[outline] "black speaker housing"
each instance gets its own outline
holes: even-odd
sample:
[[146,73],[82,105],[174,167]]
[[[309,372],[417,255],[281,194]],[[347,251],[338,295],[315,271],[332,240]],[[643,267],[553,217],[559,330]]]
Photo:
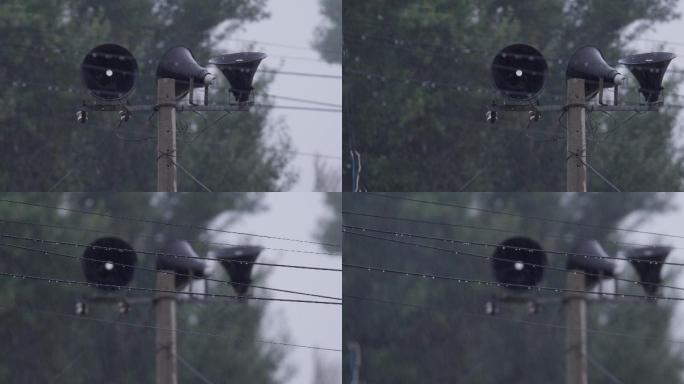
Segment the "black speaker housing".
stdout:
[[230,278],[231,284],[235,292],[239,295],[245,295],[249,289],[248,285],[251,284],[251,275],[254,263],[261,252],[264,248],[257,246],[237,246],[222,249],[217,252],[217,257],[228,274]]
[[190,283],[191,279],[202,279],[207,277],[205,272],[206,266],[196,253],[188,241],[184,240],[175,240],[168,243],[163,249],[162,254],[158,255],[157,259],[156,268],[158,270],[172,271],[176,273],[175,278],[175,285],[176,289],[181,289]]
[[601,280],[599,279],[611,278],[615,276],[615,263],[608,257],[610,257],[597,240],[586,240],[578,243],[574,250],[574,254],[569,254],[566,264],[567,270],[578,270],[587,273],[585,280],[586,285],[589,289]]
[[658,285],[662,283],[661,274],[663,263],[673,248],[662,246],[653,246],[651,247],[644,247],[631,249],[626,251],[626,255],[632,265],[639,275],[641,285],[648,296],[655,296],[659,293],[659,289]]
[[619,63],[626,66],[637,80],[640,86],[639,92],[643,95],[647,103],[654,103],[659,101],[661,93],[663,89],[662,84],[665,73],[670,63],[677,56],[669,52],[653,52],[651,53],[635,54],[619,60]]
[[91,95],[98,99],[106,101],[115,101],[123,99],[130,95],[134,88],[138,73],[138,69],[137,62],[132,54],[125,48],[119,45],[113,44],[103,44],[92,49],[84,58],[81,64],[81,77],[83,82]]
[[507,288],[515,290],[523,290],[527,287],[532,287],[537,285],[541,280],[543,276],[545,266],[547,261],[545,253],[537,242],[527,237],[514,237],[506,240],[498,245],[493,255],[492,266],[497,281]]
[[82,267],[86,280],[90,283],[96,284],[96,287],[103,290],[110,291],[128,285],[132,279],[134,274],[134,267],[137,262],[137,257],[136,253],[130,245],[125,241],[119,238],[113,237],[104,237],[94,240],[84,251],[81,261]]
[[540,52],[534,47],[524,44],[514,44],[506,47],[497,53],[491,65],[491,71],[493,80],[496,88],[506,97],[518,100],[530,100],[536,98],[543,89],[548,68],[546,60]]
[[254,76],[262,60],[266,58],[265,53],[255,52],[241,52],[243,53],[226,54],[210,59],[208,64],[213,64],[221,71],[228,81],[230,85],[230,91],[234,96],[237,101],[241,103],[249,101],[251,93],[253,89],[252,85]]
[[175,94],[177,99],[184,97],[190,90],[190,81],[192,78],[193,88],[200,88],[205,86],[206,82],[206,77],[211,74],[207,69],[203,67],[197,62],[192,53],[187,47],[181,46],[176,46],[166,51],[159,61],[156,72],[157,79],[164,78],[171,78],[175,80]]
[[585,96],[586,100],[590,100],[596,96],[600,90],[600,86],[601,78],[603,81],[603,88],[610,88],[615,87],[615,76],[620,74],[617,70],[609,65],[605,60],[602,53],[598,48],[591,46],[584,46],[575,51],[568,63],[566,70],[566,79],[577,78],[585,80]]

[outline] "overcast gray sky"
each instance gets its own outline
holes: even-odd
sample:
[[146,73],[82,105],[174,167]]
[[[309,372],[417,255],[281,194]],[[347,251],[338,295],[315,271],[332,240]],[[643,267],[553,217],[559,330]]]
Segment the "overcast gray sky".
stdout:
[[[317,52],[310,48],[316,27],[325,20],[320,13],[319,0],[299,0],[295,1],[269,0],[267,8],[271,14],[270,18],[260,22],[248,24],[246,28],[230,37],[236,39],[254,40],[277,45],[285,45],[293,47],[282,47],[257,43],[255,47],[269,55],[260,68],[278,69],[285,71],[334,75],[341,76],[343,67],[322,62]],[[272,119],[284,118],[296,151],[306,154],[317,154],[335,157],[325,159],[326,164],[337,173],[341,172],[342,113],[300,111],[273,109]],[[336,79],[277,75],[268,92],[274,95],[315,100],[338,105],[342,105],[342,79]],[[292,190],[301,191],[312,191],[314,180],[313,156],[298,154],[293,158],[292,167],[299,172],[299,180]],[[249,43],[227,41],[223,44],[231,51],[239,51],[249,48]],[[284,100],[276,100],[276,104],[305,106],[323,108],[324,107]]]
[[[312,241],[321,241],[314,236],[319,230],[322,220],[331,215],[331,211],[324,201],[326,194],[301,192],[281,193],[263,193],[264,212],[246,215],[232,226],[241,232],[252,233]],[[291,337],[290,342],[299,344],[340,349],[342,344],[342,306],[283,303],[268,303],[266,315],[262,327],[263,339],[279,339],[285,330]],[[256,266],[255,273],[263,272],[266,267],[269,274],[263,285],[269,287],[303,291],[337,297],[342,297],[341,272],[323,272]],[[328,366],[341,372],[341,353],[293,348],[287,348],[288,357],[285,361],[297,369],[289,383],[307,384],[311,382],[314,364],[314,357],[317,353]],[[265,251],[258,261],[263,262],[317,266],[332,268],[341,268],[342,258],[338,256],[332,256],[271,251]],[[216,240],[244,244],[256,244],[268,247],[326,252],[320,246],[279,240],[226,235]],[[269,295],[270,292],[256,290],[255,295]],[[275,297],[285,297],[286,294],[276,293]]]

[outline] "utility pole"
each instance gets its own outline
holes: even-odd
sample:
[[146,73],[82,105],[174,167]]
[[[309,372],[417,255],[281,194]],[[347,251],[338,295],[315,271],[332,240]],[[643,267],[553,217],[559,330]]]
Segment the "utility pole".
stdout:
[[587,192],[586,144],[586,127],[585,129],[586,117],[585,82],[583,79],[570,78],[567,82],[567,139],[566,170],[567,192]]
[[176,144],[176,111],[175,88],[175,80],[168,78],[162,78],[157,81],[158,123],[157,167],[157,191],[164,192],[177,192]]
[[[177,352],[176,325],[176,298],[174,293],[168,292],[158,292],[155,299],[156,313],[156,384],[177,384],[177,363],[176,356]],[[175,287],[175,275],[174,271],[168,271],[158,271],[156,275],[156,289],[166,291],[174,291]]]
[[575,270],[566,272],[566,289],[573,292],[568,292],[565,298],[566,324],[566,384],[587,384],[587,362],[586,339],[586,301],[583,292],[586,286],[585,278],[585,274]]

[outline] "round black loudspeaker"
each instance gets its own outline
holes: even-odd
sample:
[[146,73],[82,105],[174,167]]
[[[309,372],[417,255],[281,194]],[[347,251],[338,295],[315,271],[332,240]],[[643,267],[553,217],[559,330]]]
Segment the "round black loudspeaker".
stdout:
[[131,246],[123,240],[113,237],[104,237],[96,240],[89,245],[84,252],[82,260],[82,267],[87,281],[96,285],[96,287],[105,290],[114,290],[118,286],[127,286],[133,278],[134,270],[133,266],[137,263],[137,255]]
[[92,96],[96,98],[108,101],[113,101],[122,99],[128,96],[133,90],[137,76],[138,68],[137,63],[133,55],[124,47],[114,44],[103,44],[92,49],[84,58],[81,65],[81,72],[82,80]]
[[500,90],[504,96],[514,99],[523,100],[529,100],[538,96],[544,86],[545,79],[548,68],[547,63],[542,54],[538,50],[531,46],[523,44],[514,44],[506,47],[497,53],[491,66],[492,77],[496,88]]
[[506,240],[498,245],[493,255],[492,266],[494,270],[496,280],[507,288],[520,290],[535,286],[541,281],[546,263],[546,255],[539,244],[534,240],[524,237],[514,237]]

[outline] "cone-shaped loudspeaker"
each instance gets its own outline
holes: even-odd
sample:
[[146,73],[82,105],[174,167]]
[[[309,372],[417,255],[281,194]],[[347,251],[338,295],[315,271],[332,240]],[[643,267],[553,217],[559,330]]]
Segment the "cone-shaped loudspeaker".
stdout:
[[585,98],[588,100],[594,98],[601,89],[601,81],[604,88],[615,87],[616,84],[621,84],[624,78],[616,69],[612,67],[605,61],[601,52],[598,48],[591,46],[586,46],[579,49],[573,54],[568,63],[566,70],[566,79],[577,78],[585,80]]
[[129,95],[134,87],[137,76],[138,69],[136,60],[130,52],[124,47],[114,44],[103,44],[92,49],[84,58],[81,65],[81,76],[84,83],[91,95],[101,100],[112,101],[123,99]]
[[548,70],[547,63],[542,54],[538,50],[531,46],[523,44],[514,44],[506,47],[497,53],[491,66],[491,71],[494,83],[497,89],[505,96],[513,99],[524,100],[529,100],[537,97],[543,88],[547,71]]
[[193,279],[199,279],[206,278],[205,269],[205,263],[199,257],[188,242],[184,240],[175,240],[166,245],[163,250],[163,254],[158,255],[156,266],[157,270],[161,270],[172,271],[176,273],[175,280],[176,289],[182,289]]
[[176,98],[183,98],[190,90],[190,84],[192,79],[193,88],[199,88],[212,83],[215,77],[205,68],[199,65],[195,59],[192,53],[188,48],[181,46],[176,46],[166,51],[158,63],[156,74],[157,79],[162,78],[171,78],[175,80],[175,92]]
[[217,257],[229,275],[232,286],[236,293],[243,296],[248,291],[251,281],[251,276],[253,265],[263,248],[256,246],[239,246],[221,249],[218,253]]
[[566,268],[570,270],[579,270],[586,273],[585,280],[587,287],[591,287],[600,281],[601,278],[609,278],[614,277],[615,263],[611,261],[609,256],[597,240],[587,240],[581,242],[576,246],[574,254],[570,254],[567,259]]
[[642,287],[648,296],[657,296],[659,289],[658,285],[661,283],[661,270],[664,262],[672,249],[668,247],[656,246],[654,247],[648,247],[632,249],[626,252],[627,257],[632,265],[638,273]]
[[245,102],[249,100],[253,88],[252,84],[255,73],[261,61],[267,57],[264,53],[254,52],[244,52],[242,53],[226,54],[210,59],[209,63],[214,65],[221,71],[228,81],[230,85],[230,91],[238,102]]
[[134,267],[137,261],[137,256],[133,249],[128,243],[121,239],[113,237],[104,237],[96,240],[89,245],[85,250],[82,257],[82,268],[87,281],[94,284],[102,284],[95,287],[105,290],[113,290],[119,287],[128,285],[133,277],[134,271]]
[[507,288],[521,290],[527,287],[536,285],[541,281],[546,263],[546,255],[537,242],[531,239],[524,237],[514,237],[506,240],[498,245],[493,255],[492,264],[496,280],[501,283]]
[[626,66],[638,81],[640,86],[639,92],[643,95],[647,103],[653,103],[659,100],[661,91],[663,90],[662,84],[665,73],[670,63],[677,55],[667,52],[654,52],[648,53],[632,55],[618,61],[619,63]]

